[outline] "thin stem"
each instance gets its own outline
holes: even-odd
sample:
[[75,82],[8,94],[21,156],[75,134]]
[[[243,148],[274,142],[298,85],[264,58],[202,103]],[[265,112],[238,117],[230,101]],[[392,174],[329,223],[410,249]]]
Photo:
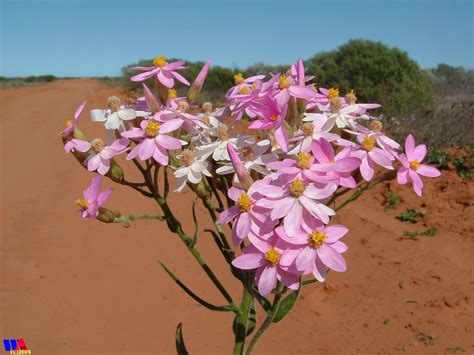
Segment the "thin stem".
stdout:
[[252,339],[246,351],[246,355],[251,355],[254,348],[259,340],[272,323],[275,316],[277,312],[281,302],[282,293],[282,289],[281,284],[278,285],[276,293],[272,307],[271,314],[267,316],[267,317]]
[[115,217],[115,218],[113,222],[115,223],[119,223],[123,224],[128,227],[130,226],[133,221],[138,220],[152,219],[157,220],[163,221],[167,218],[165,216],[157,215],[121,215],[123,216]]

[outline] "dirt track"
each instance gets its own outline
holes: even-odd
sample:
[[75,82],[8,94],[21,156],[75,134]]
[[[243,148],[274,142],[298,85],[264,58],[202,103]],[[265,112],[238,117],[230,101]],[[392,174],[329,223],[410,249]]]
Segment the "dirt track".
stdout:
[[[174,354],[174,332],[177,324],[183,321],[186,344],[191,354],[229,354],[232,346],[231,314],[210,312],[183,294],[161,269],[157,260],[162,260],[199,294],[218,305],[225,302],[198,269],[182,244],[158,221],[136,221],[131,228],[81,220],[73,201],[80,195],[92,176],[64,152],[58,134],[83,99],[89,100],[88,109],[103,107],[107,96],[121,92],[90,79],[56,81],[47,85],[0,91],[1,173],[0,338],[24,338],[33,354]],[[377,187],[341,212],[338,221],[347,225],[351,231],[346,240],[350,248],[346,255],[349,268],[345,274],[332,273],[326,285],[314,284],[304,289],[299,304],[286,320],[273,326],[257,349],[256,354],[445,354],[448,348],[462,347],[467,355],[474,352],[474,280],[473,276],[474,208],[474,184],[461,181],[453,172],[446,171],[435,183],[428,183],[424,199],[418,199],[407,187],[399,188],[392,184]],[[107,205],[126,213],[155,213],[155,205],[125,187],[117,186]],[[230,279],[208,235],[200,234],[199,246],[202,252],[236,297],[240,297],[238,284]],[[393,218],[408,207],[427,210],[428,214],[417,225],[407,225]],[[177,214],[189,222],[192,194],[183,193],[172,198]],[[418,241],[400,240],[404,230],[423,230],[435,226],[439,232],[433,237],[420,237]],[[384,200],[390,189],[404,198],[398,210],[383,212]],[[89,137],[102,133],[100,126],[83,118],[81,126]]]

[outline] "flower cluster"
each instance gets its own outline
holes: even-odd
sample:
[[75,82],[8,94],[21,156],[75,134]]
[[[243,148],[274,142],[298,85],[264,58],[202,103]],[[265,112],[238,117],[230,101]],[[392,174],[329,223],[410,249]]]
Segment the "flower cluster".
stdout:
[[[343,255],[349,247],[340,239],[348,233],[348,227],[330,222],[336,213],[330,204],[346,190],[357,188],[377,178],[379,171],[397,171],[398,184],[411,183],[416,193],[421,196],[423,185],[420,176],[435,177],[441,174],[435,168],[421,164],[426,154],[426,145],[416,145],[411,135],[407,138],[404,149],[384,133],[381,121],[368,112],[380,106],[374,103],[358,103],[355,91],[343,94],[336,88],[318,88],[305,73],[303,62],[299,60],[288,72],[244,78],[242,74],[235,75],[235,84],[225,95],[227,104],[215,110],[210,102],[199,106],[193,102],[201,89],[210,65],[209,60],[191,85],[178,71],[186,69],[182,61],[170,62],[161,56],[154,59],[153,66],[131,68],[142,72],[132,77],[133,82],[155,78],[156,92],[143,84],[144,96],[131,104],[123,105],[118,97],[109,98],[106,109],[94,109],[89,114],[93,121],[103,122],[107,132],[105,140],[98,138],[88,141],[77,127],[77,122],[85,104],[81,105],[62,133],[66,152],[72,152],[87,169],[103,175],[110,175],[117,156],[127,152],[126,159],[139,164],[166,166],[173,170],[176,181],[175,191],[182,191],[187,185],[196,191],[199,185],[211,197],[210,184],[218,184],[228,196],[229,205],[222,209],[217,223],[231,226],[233,245],[242,247],[242,254],[233,260],[234,267],[244,270],[255,270],[255,283],[261,295],[265,296],[273,290],[279,281],[290,289],[298,289],[302,275],[313,275],[319,281],[324,281],[329,270],[340,272],[347,270]],[[98,209],[110,195],[110,191],[98,195],[99,180],[95,180],[79,202],[84,218],[97,217]],[[179,97],[175,88],[176,80],[190,88],[186,97]],[[239,129],[241,133],[231,133],[231,123]]]

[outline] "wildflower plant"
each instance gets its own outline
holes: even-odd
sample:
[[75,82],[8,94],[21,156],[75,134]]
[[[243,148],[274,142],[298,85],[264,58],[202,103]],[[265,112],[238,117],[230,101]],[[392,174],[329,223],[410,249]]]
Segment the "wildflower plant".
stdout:
[[[214,110],[211,103],[195,104],[210,66],[209,60],[193,82],[189,83],[179,72],[186,69],[184,61],[168,63],[165,57],[161,56],[152,61],[154,66],[131,68],[141,72],[131,78],[135,82],[155,77],[155,88],[150,88],[143,84],[144,96],[123,106],[116,96],[109,98],[105,108],[90,111],[90,119],[104,125],[106,141],[99,137],[89,141],[77,125],[86,103],[81,104],[61,134],[66,152],[70,152],[88,172],[98,173],[77,203],[82,217],[108,223],[119,223],[129,227],[134,220],[153,219],[161,221],[186,245],[193,258],[222,295],[225,305],[214,305],[192,291],[163,263],[163,268],[182,289],[197,302],[210,310],[233,313],[234,354],[250,354],[263,334],[272,324],[285,318],[297,301],[302,288],[316,282],[325,282],[330,270],[343,273],[348,267],[343,255],[349,250],[350,228],[331,221],[339,210],[381,181],[397,178],[398,184],[411,184],[420,197],[424,185],[421,177],[435,177],[440,175],[439,170],[421,163],[427,152],[426,145],[417,145],[410,134],[403,147],[384,134],[382,123],[367,112],[380,105],[358,103],[354,90],[344,95],[336,88],[318,88],[305,73],[301,59],[286,72],[245,78],[241,74],[235,75],[235,85],[225,94],[226,104]],[[242,295],[240,301],[226,289],[199,251],[198,235],[202,234],[195,208],[197,203],[202,204],[213,222],[213,228],[204,231],[212,238],[229,267],[229,272],[242,283]],[[112,190],[99,191],[99,186],[104,176],[155,201],[162,213],[158,215],[127,215],[105,207]],[[189,188],[196,196],[191,209],[195,230],[185,230],[175,214],[169,196],[170,188],[177,193]],[[178,97],[174,88],[175,79],[189,86],[187,97]],[[142,177],[142,181],[129,181],[123,165],[130,169],[137,169]],[[176,341],[178,353],[186,353],[181,328],[178,324]],[[256,330],[256,304],[260,304],[264,319]],[[123,156],[120,166],[116,159]],[[169,187],[174,178],[175,188]]]

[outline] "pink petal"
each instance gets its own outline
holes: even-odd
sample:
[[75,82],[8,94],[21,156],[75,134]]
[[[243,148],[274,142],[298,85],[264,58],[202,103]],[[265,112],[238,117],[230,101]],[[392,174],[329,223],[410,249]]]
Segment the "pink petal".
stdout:
[[110,194],[111,196],[113,189],[111,188],[109,188],[100,193],[97,199],[98,206],[101,206],[106,203],[106,201],[110,198]]
[[232,265],[240,269],[247,270],[255,269],[265,264],[267,262],[262,254],[252,253],[248,253],[250,254],[244,254],[239,256],[232,261]]
[[411,161],[415,160],[414,155],[415,146],[415,142],[414,138],[411,134],[406,138],[405,147],[405,152],[407,157],[409,161]]
[[324,232],[327,236],[327,240],[325,240],[329,243],[333,243],[337,241],[345,235],[349,231],[347,227],[342,225],[332,225],[325,228]]
[[156,144],[153,138],[147,138],[140,142],[138,146],[140,147],[139,150],[138,155],[141,160],[146,160],[153,156],[154,153],[156,149]]
[[167,149],[180,149],[182,145],[180,141],[180,140],[170,136],[162,134],[159,134],[155,139],[156,142],[163,147]]
[[182,83],[188,86],[190,85],[189,81],[182,76],[182,75],[174,71],[170,71],[171,74]]
[[311,267],[314,263],[317,255],[316,250],[312,248],[307,246],[299,253],[295,261],[296,269],[301,272],[303,272],[306,270],[310,269]]
[[269,266],[265,267],[260,275],[258,282],[258,288],[259,292],[262,296],[266,296],[268,294],[276,287],[277,281],[277,272],[276,267],[272,267]]
[[417,146],[414,151],[414,158],[419,162],[423,161],[427,153],[427,149],[426,145],[422,144],[421,144]]
[[301,204],[296,200],[295,201],[293,205],[284,219],[284,228],[287,235],[292,236],[297,232],[302,222],[303,210],[303,208]]
[[317,248],[317,253],[322,262],[328,267],[333,270],[338,272],[342,272],[346,271],[347,266],[345,261],[343,257],[333,249],[329,246],[323,244],[321,247]]
[[281,200],[275,202],[271,202],[271,204],[267,207],[273,208],[271,212],[271,216],[272,220],[276,220],[283,217],[288,214],[288,213],[293,206],[296,202],[296,199],[295,199],[291,197],[286,197]]
[[172,88],[174,85],[174,80],[171,75],[167,73],[162,70],[159,70],[158,73],[158,79],[164,86],[168,88]]
[[250,220],[249,213],[247,212],[245,213],[241,213],[240,215],[235,222],[233,228],[234,231],[235,229],[235,234],[239,240],[238,242],[234,241],[234,245],[239,245],[242,240],[246,238],[250,231]]
[[231,207],[225,210],[221,213],[219,218],[217,222],[219,224],[225,224],[234,219],[240,212],[240,210],[238,206],[231,206]]
[[233,186],[228,191],[228,195],[233,201],[237,201],[240,197],[244,191],[244,190],[241,189]]
[[398,184],[403,185],[407,183],[408,181],[408,169],[404,167],[403,167],[399,169],[397,173],[397,180]]
[[437,169],[431,166],[421,164],[416,171],[419,174],[423,176],[430,177],[437,177],[441,175],[441,172]]

